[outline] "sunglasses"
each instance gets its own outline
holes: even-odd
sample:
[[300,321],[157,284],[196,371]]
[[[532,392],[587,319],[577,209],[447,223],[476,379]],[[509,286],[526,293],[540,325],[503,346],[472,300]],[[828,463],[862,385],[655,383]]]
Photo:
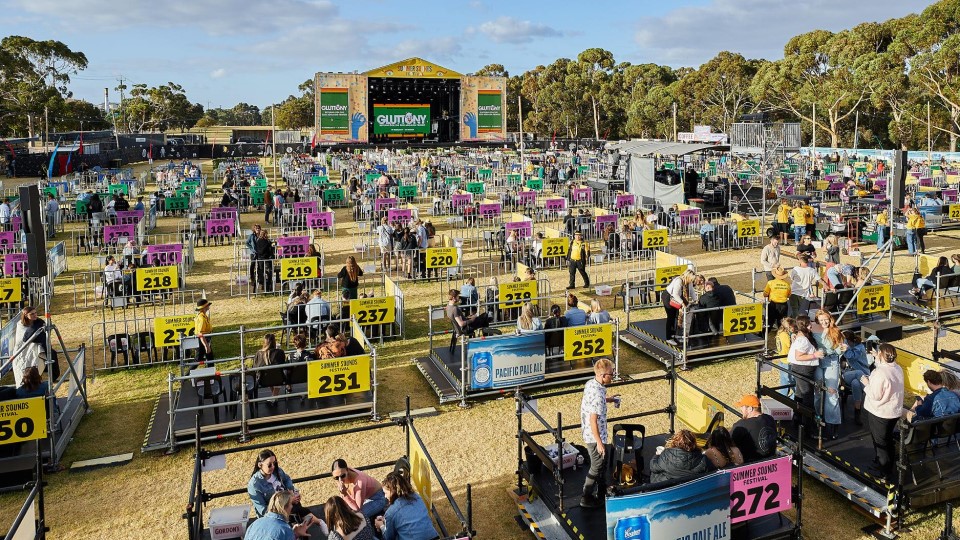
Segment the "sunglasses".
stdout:
[[344,473],[344,474],[336,476],[332,476],[332,477],[335,481],[339,481],[347,478],[347,473]]

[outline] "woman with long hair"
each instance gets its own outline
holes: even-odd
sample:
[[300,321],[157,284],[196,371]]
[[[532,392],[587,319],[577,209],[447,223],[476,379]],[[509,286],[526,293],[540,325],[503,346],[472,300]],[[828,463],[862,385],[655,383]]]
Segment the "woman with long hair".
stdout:
[[338,274],[340,285],[342,292],[349,294],[349,299],[358,299],[359,278],[363,275],[363,271],[358,265],[354,256],[349,256],[345,264]]
[[333,496],[329,498],[324,505],[324,513],[326,521],[330,530],[328,540],[372,540],[376,539],[373,527],[362,512],[355,511],[340,497]]
[[846,365],[842,372],[842,378],[847,388],[851,390],[854,403],[854,421],[857,426],[862,426],[861,412],[864,395],[864,389],[860,380],[862,376],[870,374],[870,367],[873,363],[867,354],[865,346],[861,341],[859,333],[848,330],[842,333],[848,349],[842,354]]
[[[12,363],[16,386],[20,387],[23,382],[23,374],[28,367],[36,367],[41,374],[46,366],[41,354],[45,354],[46,342],[46,333],[44,329],[45,323],[38,316],[37,308],[29,304],[20,311],[19,323],[15,325],[12,339],[9,345],[10,352],[13,356]],[[49,375],[53,381],[59,378],[59,369],[54,368],[53,373]]]
[[778,370],[781,389],[777,391],[785,396],[790,396],[793,391],[794,381],[789,372],[790,366],[787,358],[792,342],[793,335],[797,333],[796,320],[790,317],[784,317],[780,322],[775,338],[775,351],[778,357],[783,357],[774,361],[785,370]]
[[534,315],[533,308],[531,302],[525,302],[521,308],[521,313],[517,320],[517,332],[520,334],[532,333],[537,331],[542,330],[542,322],[538,317]]
[[938,260],[937,264],[930,272],[928,276],[917,280],[916,287],[910,290],[910,293],[918,299],[922,299],[927,292],[939,288],[944,288],[949,282],[949,278],[945,279],[937,279],[941,276],[948,276],[953,273],[949,260],[946,256],[941,256]]
[[825,355],[819,359],[818,369],[815,374],[816,380],[823,383],[826,391],[815,393],[815,410],[820,411],[820,401],[825,399],[823,406],[823,417],[826,424],[827,436],[831,439],[836,439],[839,434],[839,427],[842,420],[839,390],[840,370],[840,355],[847,351],[847,347],[842,332],[836,324],[834,316],[821,308],[816,314],[816,320],[822,329],[817,343],[818,347]]
[[704,454],[710,461],[714,467],[720,469],[732,466],[738,466],[743,464],[744,460],[742,453],[735,444],[729,431],[724,426],[719,426],[712,431],[707,440]]
[[375,526],[382,534],[384,540],[431,540],[440,537],[433,525],[427,508],[421,497],[415,492],[408,479],[399,472],[390,472],[382,482],[383,490],[389,505],[384,515],[376,518]]
[[814,343],[810,318],[806,316],[800,316],[795,319],[796,323],[796,331],[793,336],[790,348],[788,352],[788,361],[790,365],[790,369],[795,381],[795,400],[812,409],[814,405],[814,382],[819,365],[819,361],[825,354],[822,350],[818,350]]
[[[264,335],[262,347],[255,353],[254,364],[255,368],[274,366],[285,363],[285,355],[283,351],[277,347],[276,334],[268,333]],[[280,391],[280,387],[271,387],[271,394],[276,397]],[[275,399],[270,401],[275,404]]]
[[661,294],[662,300],[666,314],[666,340],[670,345],[677,346],[678,342],[674,340],[680,310],[691,304],[689,291],[697,276],[693,270],[687,269],[684,273],[676,277],[672,280]]
[[259,452],[247,486],[248,494],[254,506],[255,513],[258,518],[262,518],[271,512],[279,513],[272,507],[273,497],[278,494],[287,495],[291,498],[282,505],[286,509],[284,523],[288,520],[293,523],[299,523],[305,525],[304,532],[314,521],[321,525],[323,522],[311,514],[309,510],[301,504],[300,493],[295,487],[289,475],[281,469],[276,455],[271,449],[264,449]]

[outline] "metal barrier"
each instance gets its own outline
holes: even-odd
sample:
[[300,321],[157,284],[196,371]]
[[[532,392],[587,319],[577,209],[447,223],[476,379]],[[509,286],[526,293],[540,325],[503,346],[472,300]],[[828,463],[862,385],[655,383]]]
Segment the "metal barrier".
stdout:
[[[186,273],[181,266],[176,266],[178,283],[157,283],[166,286],[140,291],[137,287],[135,271],[128,269],[121,270],[121,280],[108,283],[105,270],[84,271],[78,272],[71,275],[73,294],[73,303],[75,307],[120,308],[166,302],[172,298],[177,298],[177,293],[187,294]],[[153,268],[165,268],[163,267],[141,267],[136,271],[148,271]]]
[[249,260],[245,254],[246,248],[237,244],[235,255],[241,257],[230,265],[229,280],[230,293],[232,297],[243,296],[249,298],[256,295],[268,295],[273,294],[282,295],[289,294],[298,282],[304,283],[306,290],[320,289],[326,292],[333,291],[337,281],[336,276],[324,276],[324,256],[310,257],[299,257]]
[[90,330],[90,361],[95,371],[145,366],[182,360],[177,331],[166,336],[163,329],[161,335],[157,334],[157,318],[179,318],[176,329],[187,335],[193,335],[196,302],[202,295],[201,291],[178,291],[182,295],[173,302],[157,303],[146,305],[132,305],[129,309],[104,311],[102,321],[92,324]]
[[[247,494],[246,487],[220,492],[207,492],[203,483],[205,461],[214,457],[243,452],[253,452],[269,446],[282,454],[284,445],[315,441],[335,440],[359,434],[372,434],[372,441],[385,441],[388,436],[384,430],[394,429],[397,423],[403,430],[402,442],[405,454],[399,460],[353,466],[356,470],[369,471],[384,469],[400,470],[421,494],[432,493],[433,480],[439,486],[450,507],[450,511],[458,523],[456,530],[448,530],[433,499],[425,502],[433,516],[441,538],[469,539],[476,535],[473,525],[471,484],[466,485],[466,509],[462,511],[415,426],[415,419],[411,414],[408,396],[405,414],[393,423],[362,426],[331,432],[263,443],[245,445],[233,448],[217,450],[207,450],[202,446],[199,424],[196,429],[192,478],[184,517],[186,521],[189,540],[199,540],[204,537],[203,509],[211,500]],[[330,471],[292,479],[295,484],[300,485],[330,478]]]

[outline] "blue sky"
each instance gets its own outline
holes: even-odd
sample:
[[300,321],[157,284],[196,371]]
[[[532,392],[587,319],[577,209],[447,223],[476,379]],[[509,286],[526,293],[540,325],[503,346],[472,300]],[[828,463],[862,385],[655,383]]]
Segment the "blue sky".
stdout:
[[56,39],[88,55],[89,67],[70,84],[76,97],[102,103],[104,87],[109,87],[113,101],[118,78],[155,85],[171,81],[183,85],[190,99],[207,107],[229,107],[241,101],[263,106],[297,92],[297,86],[318,71],[364,71],[415,55],[467,74],[491,63],[502,63],[514,75],[564,56],[572,58],[589,46],[612,50],[617,61],[696,67],[722,50],[733,50],[751,58],[777,59],[789,37],[815,29],[841,30],[866,21],[877,21],[921,11],[930,2],[911,0],[597,0],[593,1],[457,0],[400,1],[388,0],[270,0],[266,1],[208,0],[155,2],[103,0],[0,0],[0,35],[22,34],[35,39]]

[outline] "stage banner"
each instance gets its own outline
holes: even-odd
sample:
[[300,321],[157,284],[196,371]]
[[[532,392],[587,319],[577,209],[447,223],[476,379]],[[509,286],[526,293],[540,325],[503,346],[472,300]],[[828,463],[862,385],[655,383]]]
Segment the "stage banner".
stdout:
[[502,105],[503,99],[502,93],[498,90],[478,90],[477,124],[479,133],[495,133],[499,134],[503,125]]
[[315,119],[315,128],[317,135],[317,145],[351,142],[367,142],[371,119],[367,119],[368,109],[368,77],[362,74],[326,73],[316,73],[313,87],[320,90],[314,93]]
[[469,340],[466,353],[471,370],[470,388],[474,390],[485,390],[516,387],[541,381],[545,378],[545,342],[543,333],[496,337],[483,340]]
[[430,131],[430,104],[374,104],[374,135],[428,135]]
[[320,88],[320,132],[326,134],[349,134],[349,93],[347,88]]
[[730,472],[722,471],[679,485],[651,492],[619,497],[608,497],[606,501],[607,540],[680,540],[692,539],[729,540],[731,536],[730,517]]

